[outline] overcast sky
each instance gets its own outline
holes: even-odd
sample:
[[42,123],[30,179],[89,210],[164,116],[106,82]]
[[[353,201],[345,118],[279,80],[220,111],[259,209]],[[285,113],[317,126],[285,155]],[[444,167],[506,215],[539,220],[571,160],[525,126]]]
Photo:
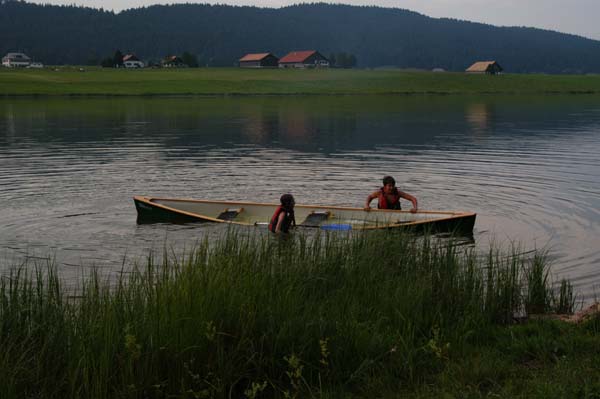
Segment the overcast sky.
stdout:
[[[357,5],[374,5],[407,9],[419,12],[432,17],[448,17],[503,26],[525,26],[546,29],[575,34],[595,39],[600,41],[600,24],[598,20],[600,13],[600,0],[370,0],[338,0],[334,1],[322,0],[319,2],[338,3]],[[38,3],[67,4],[74,4],[117,11],[129,8],[135,8],[155,4],[164,4],[190,2],[238,5],[253,5],[261,7],[280,7],[305,2],[317,2],[310,0],[220,0],[216,1],[206,0],[90,0],[33,0]]]

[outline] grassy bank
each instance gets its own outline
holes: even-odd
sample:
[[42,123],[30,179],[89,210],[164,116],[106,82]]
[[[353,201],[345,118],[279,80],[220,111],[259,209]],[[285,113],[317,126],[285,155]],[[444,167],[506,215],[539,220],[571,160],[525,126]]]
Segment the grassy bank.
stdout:
[[600,392],[600,319],[579,326],[543,321],[515,324],[513,315],[570,310],[573,298],[565,281],[561,290],[552,291],[543,254],[527,257],[493,252],[484,259],[451,244],[394,235],[375,234],[354,238],[279,240],[232,231],[216,243],[203,242],[188,256],[171,256],[158,264],[152,258],[111,287],[97,278],[86,279],[79,294],[67,296],[54,272],[30,275],[24,270],[0,281],[0,398],[46,398],[365,397],[438,397],[443,395],[466,397],[596,397]]
[[600,93],[600,76],[532,75],[504,74],[496,76],[474,75],[455,73],[412,72],[397,70],[254,70],[234,68],[158,69],[132,70],[103,69],[84,67],[81,72],[78,68],[61,67],[38,70],[22,70],[0,69],[0,95],[16,96],[21,95],[134,95],[139,96],[150,95],[327,95],[396,94],[541,94]]

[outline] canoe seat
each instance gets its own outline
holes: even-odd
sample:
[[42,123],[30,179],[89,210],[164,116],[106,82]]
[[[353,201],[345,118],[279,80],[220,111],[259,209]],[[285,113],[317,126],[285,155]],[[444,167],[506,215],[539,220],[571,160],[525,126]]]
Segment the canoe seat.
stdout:
[[218,215],[217,218],[225,221],[229,221],[235,219],[243,210],[243,208],[227,208]]
[[304,221],[299,224],[302,226],[315,227],[319,227],[318,226],[329,218],[331,214],[329,211],[313,211],[306,217]]

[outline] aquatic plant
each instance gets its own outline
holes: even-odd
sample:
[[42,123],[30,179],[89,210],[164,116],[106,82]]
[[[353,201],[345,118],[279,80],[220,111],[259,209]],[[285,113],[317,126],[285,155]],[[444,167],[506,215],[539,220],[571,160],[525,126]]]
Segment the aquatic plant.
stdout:
[[464,246],[452,239],[423,238],[387,232],[360,235],[328,234],[308,237],[301,234],[284,240],[246,230],[231,229],[218,241],[201,240],[194,249],[179,255],[165,251],[160,262],[151,253],[146,261],[135,264],[115,282],[94,273],[84,279],[77,293],[65,289],[53,264],[17,268],[0,283],[0,397],[89,398],[128,397],[312,397],[344,392],[355,395],[414,388],[451,370],[468,348],[490,339],[485,332],[513,324],[513,317],[533,309],[550,312],[569,308],[570,286],[566,282],[556,294],[552,291],[544,256],[525,254],[502,255],[497,249],[482,258],[472,246]]

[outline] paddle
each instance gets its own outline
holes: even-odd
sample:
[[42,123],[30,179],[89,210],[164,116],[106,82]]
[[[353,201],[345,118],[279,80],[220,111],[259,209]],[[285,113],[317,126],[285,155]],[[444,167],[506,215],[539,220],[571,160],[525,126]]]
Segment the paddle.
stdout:
[[317,226],[324,230],[346,230],[344,231],[350,230],[352,229],[352,225],[348,224],[327,224],[323,225]]

